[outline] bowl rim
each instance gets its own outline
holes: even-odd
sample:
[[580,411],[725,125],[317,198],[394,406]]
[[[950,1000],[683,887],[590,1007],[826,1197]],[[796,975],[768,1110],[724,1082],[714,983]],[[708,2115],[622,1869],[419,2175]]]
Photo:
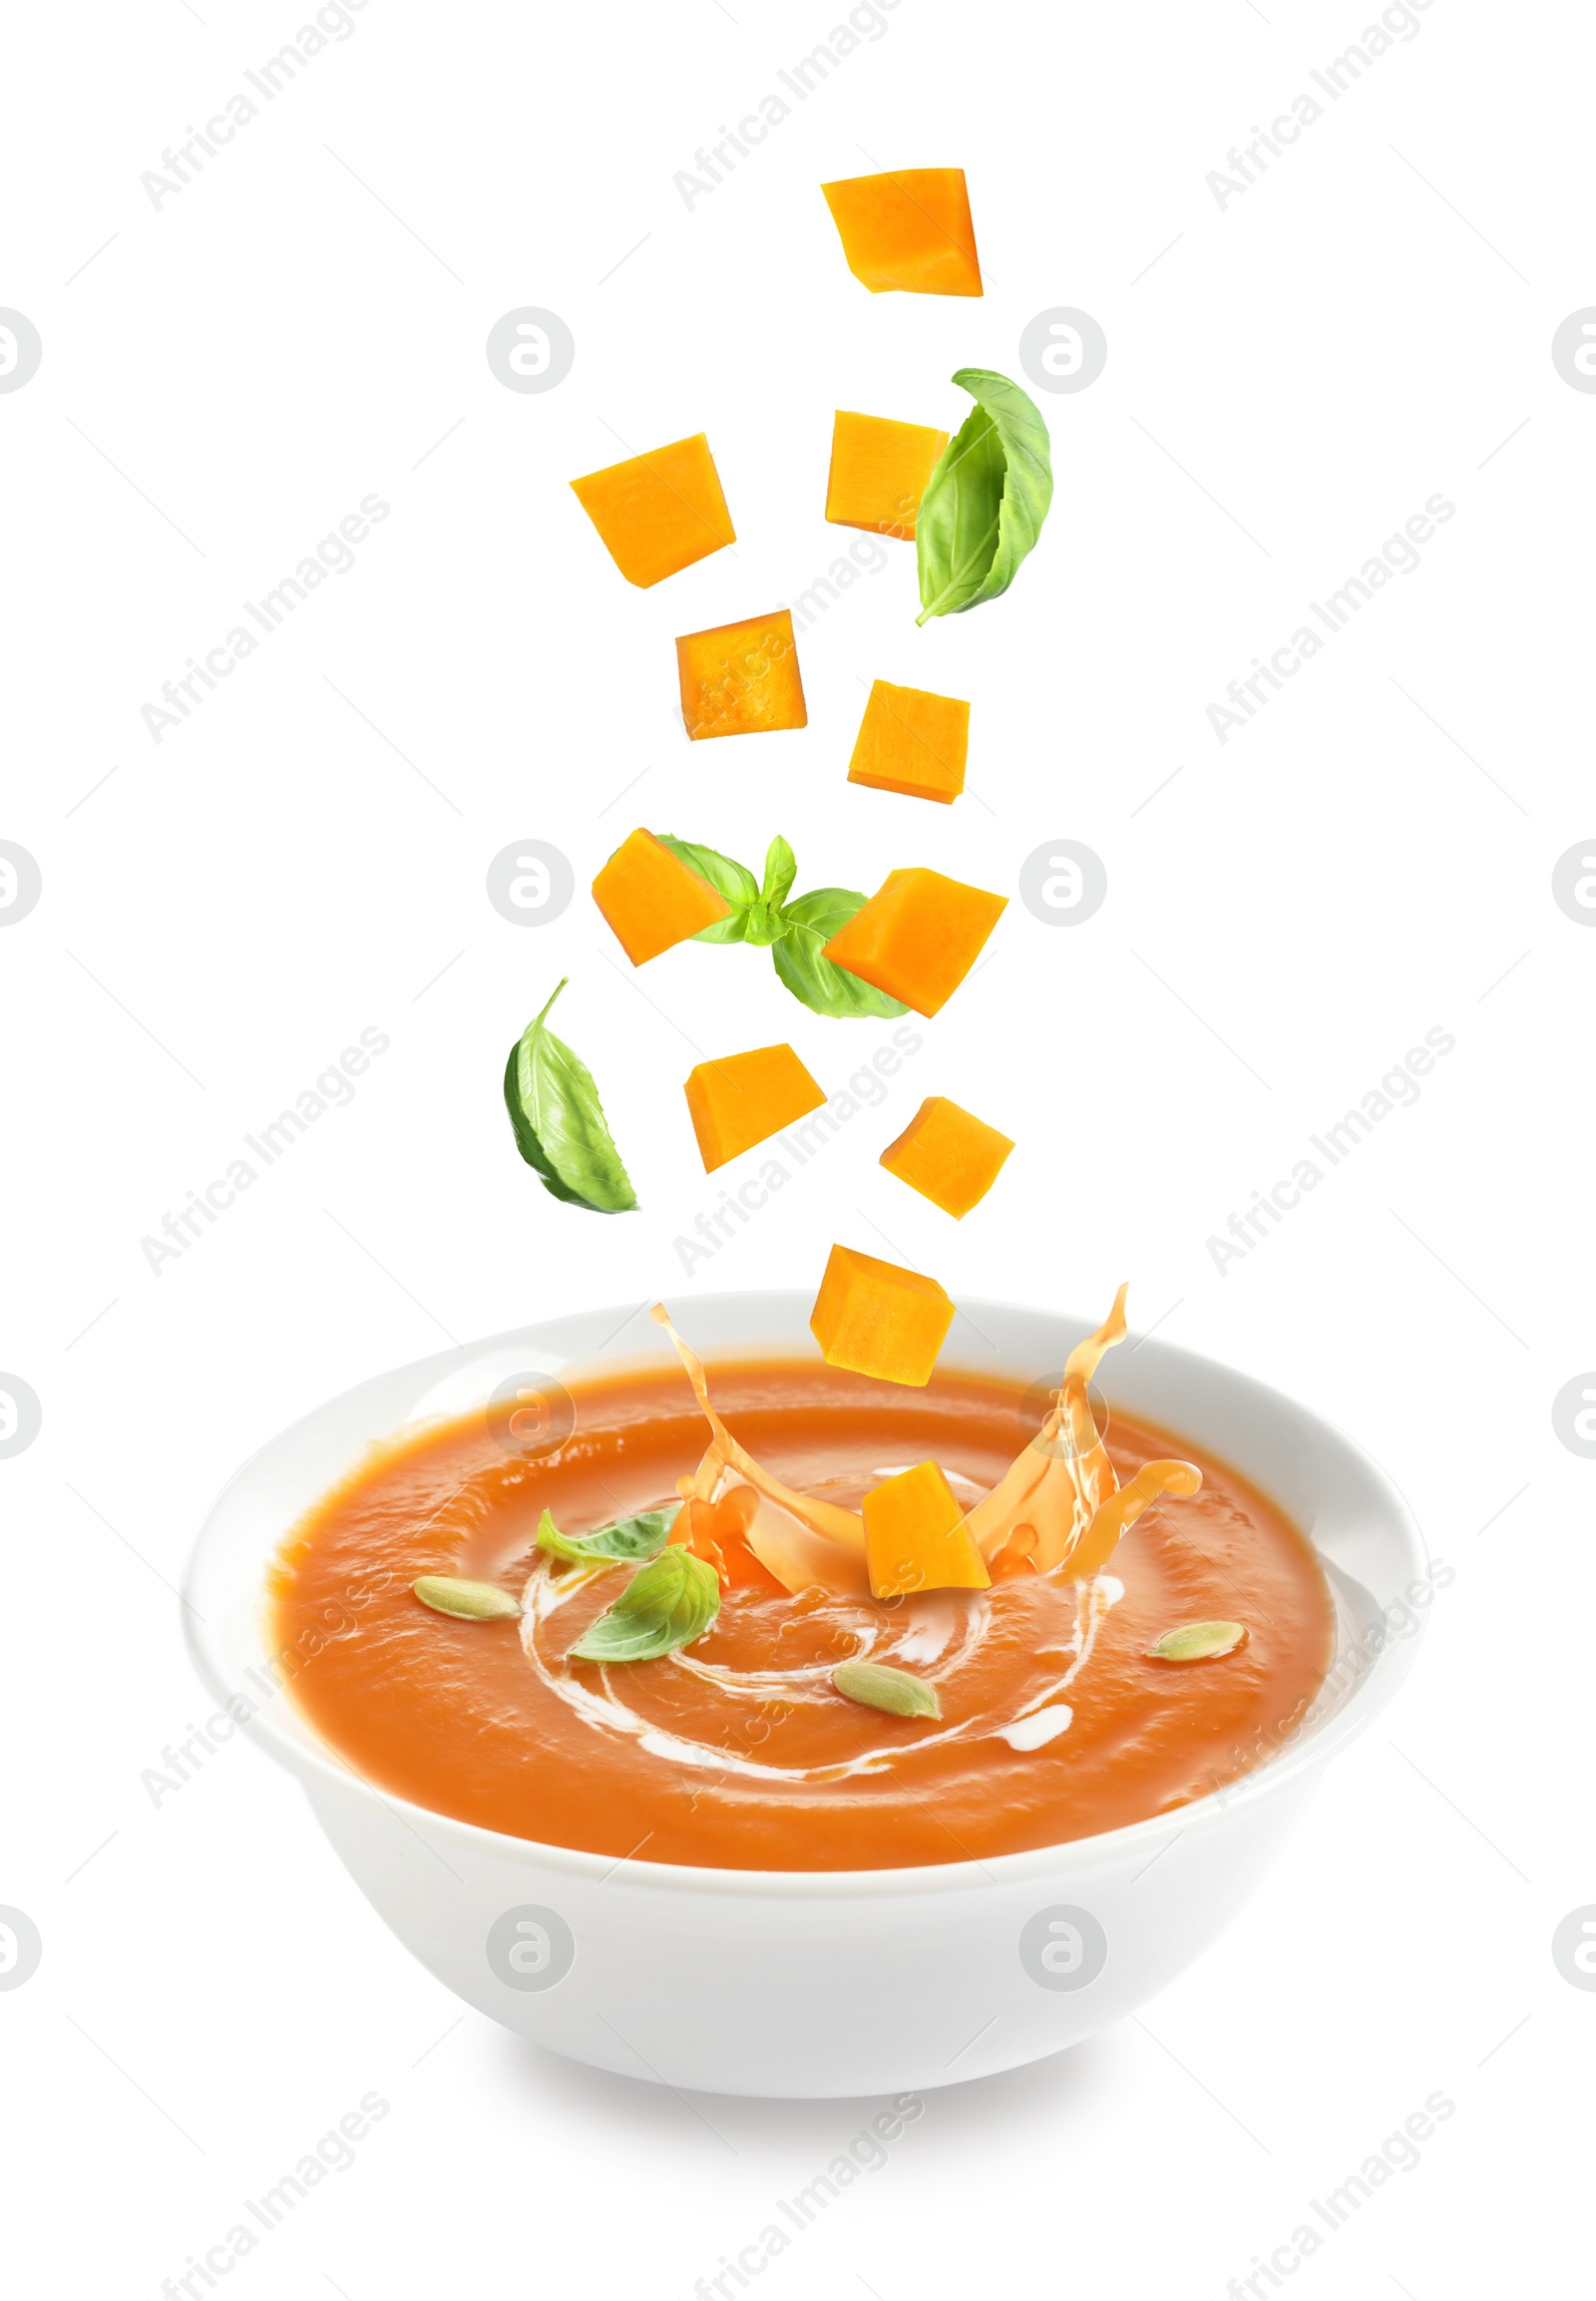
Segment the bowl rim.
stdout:
[[[603,1854],[498,1831],[384,1791],[324,1746],[303,1744],[278,1727],[265,1703],[230,1683],[218,1633],[213,1634],[192,1601],[210,1533],[225,1500],[276,1447],[375,1380],[445,1370],[477,1354],[515,1343],[547,1348],[550,1330],[579,1321],[619,1319],[619,1305],[592,1311],[560,1314],[379,1370],[298,1415],[255,1448],[212,1496],[190,1551],[179,1599],[187,1650],[200,1682],[224,1709],[240,1698],[249,1708],[241,1728],[313,1794],[318,1787],[380,1805],[419,1835],[423,1828],[458,1848],[599,1884],[628,1873],[632,1887],[723,1895],[848,1900],[973,1891],[1118,1863],[1144,1851],[1149,1861],[1179,1837],[1223,1826],[1235,1809],[1252,1807],[1318,1770],[1362,1731],[1396,1692],[1413,1662],[1427,1621],[1420,1613],[1411,1635],[1385,1639],[1335,1711],[1223,1787],[1133,1823],[1044,1846],[940,1863],[866,1869],[759,1869],[671,1863]],[[1377,1494],[1389,1533],[1396,1537],[1415,1575],[1430,1560],[1414,1514],[1389,1474],[1347,1434],[1288,1394],[1220,1360],[1148,1335],[1136,1342],[1137,1352],[1216,1373],[1351,1459]],[[693,1296],[693,1310],[791,1311],[810,1302],[798,1289],[758,1288]],[[1094,1324],[1054,1309],[958,1294],[959,1309],[1082,1327]],[[755,1354],[751,1345],[706,1353],[708,1365]],[[1303,1530],[1323,1568],[1328,1562]],[[1111,1363],[1103,1387],[1113,1392]]]

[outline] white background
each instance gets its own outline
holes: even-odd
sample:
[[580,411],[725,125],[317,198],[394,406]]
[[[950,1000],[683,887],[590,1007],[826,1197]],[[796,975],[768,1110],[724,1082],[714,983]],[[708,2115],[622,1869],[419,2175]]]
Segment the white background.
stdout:
[[[1223,211],[1204,179],[1366,27],[1351,4],[898,7],[730,179],[687,210],[671,179],[839,20],[816,0],[546,11],[379,0],[159,210],[139,180],[298,28],[268,0],[156,0],[12,18],[0,299],[39,327],[44,364],[0,409],[8,690],[0,832],[38,858],[44,898],[0,940],[6,1213],[0,1362],[43,1400],[38,1441],[2,1462],[6,1824],[0,1894],[41,1928],[44,1962],[1,2006],[0,2141],[16,2292],[156,2294],[371,2089],[392,2112],[233,2276],[242,2296],[693,2292],[880,2105],[695,2102],[541,2056],[456,2003],[388,1937],[322,1841],[293,1783],[239,1741],[157,1808],[140,1776],[201,1712],[171,1589],[209,1495],[281,1424],[379,1366],[573,1307],[815,1279],[834,1236],[931,1270],[950,1287],[1096,1315],[1128,1275],[1134,1323],[1271,1378],[1353,1432],[1402,1486],[1451,1582],[1406,1692],[1332,1775],[1284,1861],[1226,1938],[1137,2021],[1056,2062],[949,2091],[761,2281],[772,2295],[956,2296],[978,2287],[1220,2296],[1436,2090],[1456,2111],[1291,2282],[1319,2298],[1541,2289],[1588,2163],[1590,1997],[1553,1969],[1552,1927],[1596,1892],[1585,1813],[1594,1465],[1556,1441],[1550,1399],[1596,1357],[1587,1231],[1590,986],[1596,940],[1552,904],[1552,864],[1593,827],[1588,717],[1593,400],[1553,370],[1552,330],[1596,295],[1590,256],[1589,15],[1442,0]],[[755,953],[681,947],[632,978],[586,899],[533,932],[488,907],[484,871],[509,841],[550,840],[586,881],[634,822],[758,858],[781,829],[809,886],[924,862],[1006,892],[1038,844],[1069,836],[1104,858],[1107,904],[1065,933],[1012,906],[982,968],[875,1111],[690,1279],[671,1243],[710,1204],[679,1098],[693,1060],[785,1034],[832,1088],[887,1035],[803,1012]],[[1089,391],[1046,399],[1058,493],[1040,548],[999,604],[916,630],[912,553],[850,589],[801,641],[808,732],[688,748],[675,709],[672,636],[790,599],[856,539],[820,516],[834,406],[957,426],[956,365],[1018,370],[1019,329],[1055,304],[1095,314],[1110,357]],[[644,1210],[605,1221],[555,1205],[515,1155],[498,1090],[506,1047],[567,969],[559,1026],[594,1066]],[[817,184],[872,167],[964,166],[990,285],[984,302],[867,294],[847,273]],[[740,541],[646,594],[621,582],[566,486],[573,474],[707,429]],[[848,787],[845,760],[874,676],[973,698],[970,793],[949,812]],[[370,1024],[392,1039],[359,1088],[159,1277],[140,1244]],[[139,711],[373,491],[392,514],[278,633],[158,746]],[[1221,747],[1204,712],[1438,491],[1456,516],[1269,707]],[[1220,1273],[1205,1243],[1435,1025],[1456,1049],[1267,1241]],[[1019,1141],[999,1188],[958,1228],[875,1166],[924,1093],[949,1092]],[[577,365],[547,396],[506,391],[483,357],[491,323],[527,303],[567,318]]]

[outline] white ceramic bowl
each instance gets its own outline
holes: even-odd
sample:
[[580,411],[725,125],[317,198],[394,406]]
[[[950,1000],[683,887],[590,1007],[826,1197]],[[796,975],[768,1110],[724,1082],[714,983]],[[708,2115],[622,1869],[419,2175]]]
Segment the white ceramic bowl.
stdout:
[[[897,2093],[975,2078],[1052,2054],[1120,2019],[1161,1989],[1219,1934],[1272,1860],[1328,1760],[1384,1706],[1413,1658],[1408,1587],[1424,1572],[1422,1545],[1403,1503],[1377,1469],[1338,1432],[1276,1390],[1157,1340],[1112,1350],[1099,1378],[1109,1405],[1210,1449],[1274,1497],[1313,1540],[1337,1596],[1338,1661],[1303,1729],[1270,1760],[1229,1787],[1164,1816],[1056,1847],[931,1867],[796,1873],[677,1866],[599,1856],[503,1835],[378,1793],[322,1744],[271,1682],[260,1599],[265,1566],[282,1534],[371,1445],[423,1420],[481,1406],[510,1379],[668,1353],[668,1340],[642,1315],[611,1310],[537,1325],[381,1375],[335,1399],[273,1439],[238,1472],[210,1510],[188,1568],[186,1624],[200,1676],[266,1749],[298,1775],[332,1844],[378,1913],[424,1964],[469,2004],[541,2044],[591,2065],[683,2088],[776,2097]],[[708,1359],[767,1353],[814,1357],[807,1296],[752,1294],[694,1299],[683,1324]],[[980,1370],[1052,1377],[1090,1323],[976,1300],[954,1334],[980,1332]]]

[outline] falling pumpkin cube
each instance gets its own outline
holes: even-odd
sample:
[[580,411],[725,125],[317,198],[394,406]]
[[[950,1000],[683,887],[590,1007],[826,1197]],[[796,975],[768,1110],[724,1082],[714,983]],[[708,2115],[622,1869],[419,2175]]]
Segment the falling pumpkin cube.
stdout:
[[676,638],[681,706],[687,733],[692,740],[806,727],[807,715],[790,612],[785,609]]
[[985,1197],[1014,1146],[1013,1141],[946,1097],[928,1097],[900,1136],[881,1153],[880,1165],[957,1219],[961,1219]]
[[981,296],[983,287],[964,172],[956,168],[895,172],[828,183],[821,187],[836,224],[850,271],[874,293],[896,290],[943,295]]
[[908,1385],[923,1386],[928,1382],[956,1311],[953,1302],[936,1280],[841,1245],[833,1246],[809,1323],[828,1364]]
[[705,434],[699,434],[579,478],[570,483],[623,577],[638,587],[648,587],[737,540]]
[[688,1108],[705,1172],[711,1172],[824,1103],[827,1097],[789,1044],[784,1043],[742,1052],[697,1065],[684,1082]]
[[825,512],[826,521],[914,542],[918,509],[932,472],[947,446],[950,434],[938,429],[838,409],[835,413]]
[[921,867],[891,872],[881,888],[824,947],[823,956],[927,1017],[935,1016],[972,968],[1008,900]]
[[991,1577],[959,1503],[940,1464],[929,1461],[891,1477],[865,1494],[861,1506],[865,1524],[867,1560],[872,1591],[878,1599],[932,1589],[990,1587]]
[[646,829],[635,829],[614,853],[593,881],[593,897],[634,967],[731,914],[731,908],[706,879],[683,862]]
[[879,679],[873,683],[851,759],[848,780],[870,788],[950,804],[963,792],[967,759],[970,703]]

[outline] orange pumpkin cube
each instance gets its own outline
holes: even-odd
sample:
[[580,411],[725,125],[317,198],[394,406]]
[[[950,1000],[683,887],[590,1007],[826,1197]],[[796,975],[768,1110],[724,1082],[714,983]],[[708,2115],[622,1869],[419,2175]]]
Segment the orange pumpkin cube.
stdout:
[[927,1017],[935,1016],[967,975],[1006,906],[1006,899],[920,867],[891,872],[881,888],[825,946],[822,955]]
[[986,1589],[992,1581],[962,1509],[939,1463],[928,1461],[891,1477],[865,1494],[861,1506],[865,1522],[867,1557],[872,1593],[879,1598],[945,1588]]
[[848,780],[870,788],[950,804],[963,791],[967,758],[970,703],[878,679],[873,683],[849,767]]
[[824,1103],[827,1097],[789,1044],[784,1043],[741,1052],[696,1066],[684,1082],[688,1108],[705,1172],[711,1172]]
[[638,587],[648,587],[737,540],[705,434],[701,433],[570,482],[623,577]]
[[909,1385],[926,1385],[956,1311],[953,1302],[936,1280],[840,1245],[833,1246],[809,1324],[828,1364]]
[[705,878],[681,861],[651,833],[639,827],[615,851],[593,882],[593,897],[634,967],[720,920],[731,916],[731,908]]
[[783,610],[676,638],[681,709],[687,732],[692,740],[806,727],[807,715],[790,612]]
[[962,1218],[986,1196],[1014,1146],[1013,1141],[946,1097],[928,1097],[900,1136],[881,1153],[880,1165],[958,1220]]
[[821,187],[836,223],[850,271],[874,293],[896,290],[944,295],[981,296],[983,287],[964,171],[956,169],[902,171],[829,183]]
[[915,540],[918,509],[928,481],[950,438],[946,431],[839,409],[835,414],[825,511],[825,520],[908,541]]

